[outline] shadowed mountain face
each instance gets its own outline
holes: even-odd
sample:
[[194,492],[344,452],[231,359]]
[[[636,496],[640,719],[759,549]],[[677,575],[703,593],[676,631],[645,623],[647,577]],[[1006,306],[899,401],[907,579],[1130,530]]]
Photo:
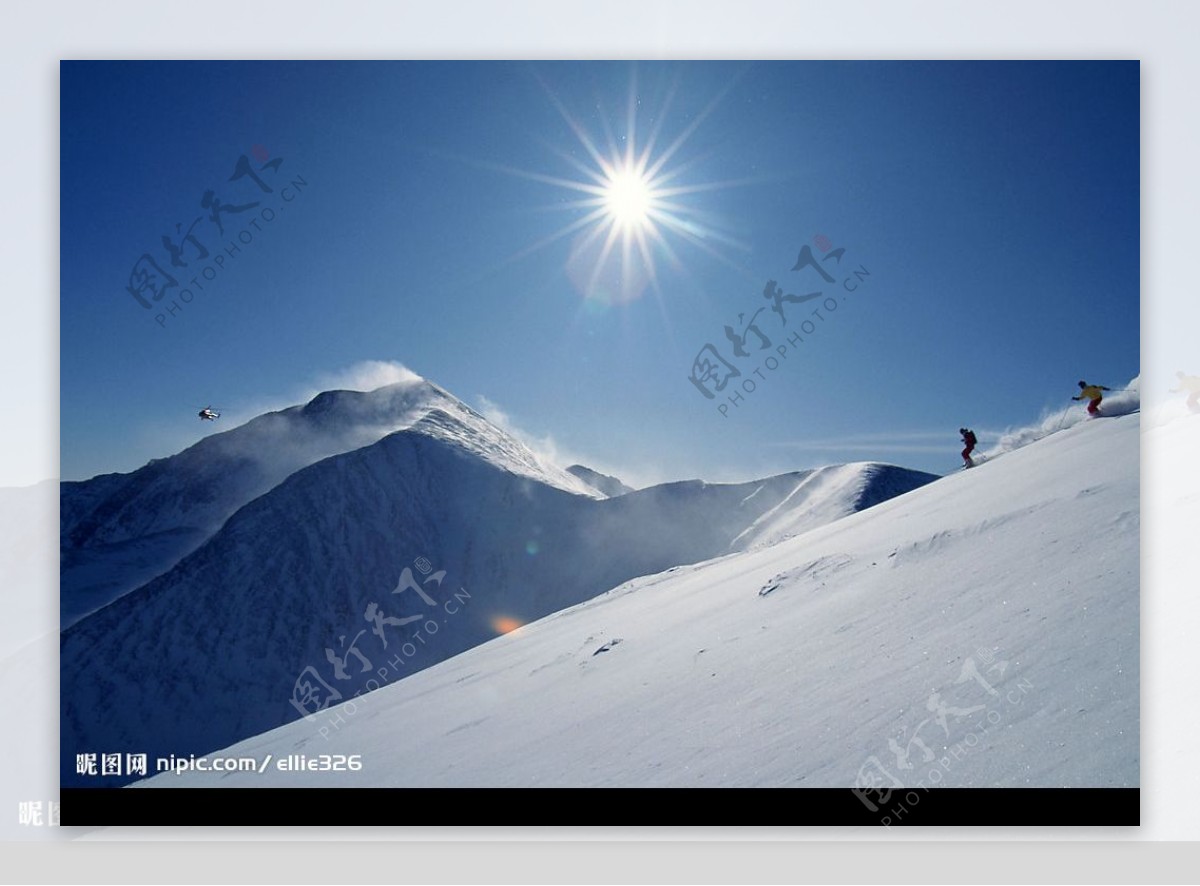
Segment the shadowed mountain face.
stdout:
[[[63,516],[63,536],[78,541],[63,556],[89,550],[124,551],[187,532],[190,551],[145,584],[116,568],[114,579],[137,585],[63,632],[61,651],[62,783],[97,784],[75,773],[75,755],[120,749],[157,756],[207,752],[298,718],[298,677],[321,682],[344,698],[393,682],[527,622],[584,601],[634,577],[772,542],[930,481],[932,476],[879,465],[847,465],[739,484],[673,483],[606,499],[571,489],[576,478],[542,464],[526,448],[438,389],[415,408],[368,410],[370,428],[411,417],[406,427],[360,447],[317,460],[320,447],[346,446],[358,431],[335,429],[348,413],[361,414],[371,395],[324,394],[302,409],[262,417],[299,423],[307,442],[284,461],[304,465],[272,484],[283,468],[252,459],[223,437],[247,433],[253,422],[122,478],[104,477],[77,486]],[[201,477],[217,477],[205,454],[228,467],[229,486],[195,506],[181,502]]]

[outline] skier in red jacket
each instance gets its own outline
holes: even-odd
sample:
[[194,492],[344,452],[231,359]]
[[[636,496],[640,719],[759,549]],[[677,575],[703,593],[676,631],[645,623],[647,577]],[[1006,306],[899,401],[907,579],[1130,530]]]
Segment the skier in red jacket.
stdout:
[[977,438],[972,430],[965,428],[960,428],[959,432],[962,436],[962,442],[966,445],[961,454],[965,462],[964,467],[970,467],[974,466],[971,454],[977,443]]

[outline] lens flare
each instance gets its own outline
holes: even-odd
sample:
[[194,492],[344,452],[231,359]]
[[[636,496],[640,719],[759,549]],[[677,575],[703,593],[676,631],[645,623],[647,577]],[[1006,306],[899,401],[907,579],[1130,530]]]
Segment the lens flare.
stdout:
[[521,627],[523,623],[511,616],[497,615],[492,618],[490,623],[493,630],[498,634],[506,634],[516,630]]

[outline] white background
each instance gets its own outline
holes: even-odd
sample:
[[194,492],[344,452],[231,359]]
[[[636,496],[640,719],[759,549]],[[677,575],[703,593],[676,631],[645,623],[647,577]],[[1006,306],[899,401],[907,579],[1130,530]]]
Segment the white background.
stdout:
[[[58,60],[65,58],[1130,58],[1142,60],[1142,391],[1151,404],[1174,382],[1173,370],[1199,371],[1195,274],[1200,151],[1196,86],[1200,81],[1200,5],[1180,3],[1023,2],[740,2],[502,2],[241,2],[57,3],[5,8],[0,65],[4,137],[0,142],[4,186],[0,230],[4,273],[0,296],[0,423],[0,486],[28,485],[58,475]],[[30,763],[56,760],[56,539],[47,531],[42,548],[0,542],[3,578],[32,571],[44,579],[44,594],[4,580],[5,613],[18,612],[17,644],[0,649],[5,705],[0,782],[0,838],[23,842],[4,845],[1,874],[27,881],[81,877],[91,882],[222,881],[276,877],[281,882],[368,882],[374,880],[536,882],[650,880],[680,881],[1012,882],[1029,876],[1043,882],[1196,881],[1199,847],[1150,842],[1200,838],[1200,776],[1192,746],[1200,724],[1195,686],[1197,613],[1194,549],[1163,545],[1193,513],[1177,503],[1200,492],[1148,435],[1143,443],[1142,690],[1142,827],[1124,829],[911,829],[883,834],[856,829],[696,830],[546,830],[264,829],[260,831],[109,829],[86,832],[16,827],[16,801],[55,796],[55,766]],[[127,842],[195,839],[240,841],[224,845]],[[345,845],[342,840],[407,841]]]

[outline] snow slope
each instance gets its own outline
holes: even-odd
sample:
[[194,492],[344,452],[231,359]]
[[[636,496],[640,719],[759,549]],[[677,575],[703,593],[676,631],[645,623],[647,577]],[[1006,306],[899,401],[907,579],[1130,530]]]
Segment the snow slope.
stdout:
[[[298,676],[309,666],[349,692],[372,688],[365,682],[418,627],[375,622],[373,612],[396,621],[424,611],[416,593],[398,591],[400,578],[421,557],[450,576],[427,590],[440,605],[464,586],[472,596],[460,613],[437,628],[437,637],[403,666],[409,674],[491,639],[502,632],[591,598],[632,578],[739,550],[764,538],[763,516],[792,528],[838,518],[880,498],[928,483],[934,477],[894,467],[864,464],[788,474],[744,484],[672,483],[609,498],[580,496],[538,476],[520,444],[463,412],[433,408],[412,425],[369,445],[317,461],[241,507],[203,544],[166,572],[64,630],[61,649],[61,754],[63,783],[89,783],[74,772],[75,754],[105,747],[136,748],[151,754],[207,752],[300,717],[291,703]],[[822,490],[810,515],[788,513],[809,509],[808,488]],[[345,658],[345,675],[337,678],[332,658]]]
[[[222,752],[229,755],[361,754],[360,772],[284,772],[163,775],[141,784],[167,786],[849,786],[879,768],[904,785],[983,786],[1136,786],[1139,781],[1139,421],[1135,415],[1084,422],[982,465],[770,546],[637,579],[356,700],[356,709],[334,730],[328,711],[238,743]],[[491,589],[473,590],[484,601]]]
[[64,629],[88,613],[161,574],[210,538],[237,509],[273,488],[296,471],[329,457],[368,445],[397,430],[412,427],[435,413],[454,417],[456,430],[427,423],[427,434],[459,434],[455,442],[511,472],[580,495],[599,498],[601,494],[576,477],[540,459],[533,452],[435,384],[417,378],[366,392],[326,391],[304,405],[262,415],[234,429],[208,436],[175,456],[155,460],[132,473],[104,475],[86,481],[61,483],[61,624]]

